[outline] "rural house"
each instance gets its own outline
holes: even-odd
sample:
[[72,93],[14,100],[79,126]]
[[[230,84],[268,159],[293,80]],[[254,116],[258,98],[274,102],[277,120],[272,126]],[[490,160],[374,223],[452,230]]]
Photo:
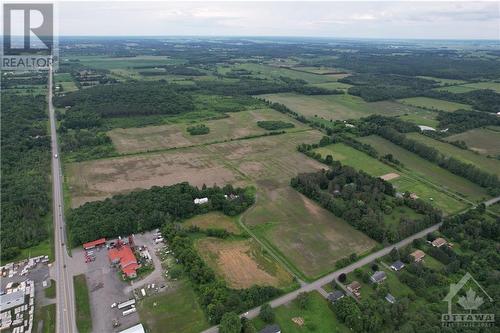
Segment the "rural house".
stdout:
[[437,238],[433,241],[432,242],[432,246],[439,248],[447,244],[447,241],[445,239],[441,238]]
[[279,325],[275,324],[271,325],[269,325],[263,328],[259,333],[281,333],[281,330]]
[[381,271],[376,271],[370,278],[371,282],[374,283],[380,283],[384,281],[387,277],[385,272]]
[[130,246],[118,244],[120,245],[114,248],[113,248],[108,251],[108,255],[110,262],[114,265],[119,266],[123,273],[129,278],[135,278],[137,275],[136,270],[140,267],[134,254]]
[[345,295],[342,291],[338,290],[334,290],[336,291],[329,293],[328,298],[328,300],[332,303],[334,303],[340,299],[342,299]]
[[398,271],[405,267],[405,264],[401,261],[399,260],[395,262],[390,266],[394,271]]
[[359,298],[361,296],[359,290],[360,288],[361,290],[361,285],[359,282],[355,281],[354,281],[346,287],[348,291],[349,291],[355,296]]
[[420,262],[425,257],[425,253],[424,252],[420,250],[417,250],[413,252],[409,255],[414,258],[414,262]]

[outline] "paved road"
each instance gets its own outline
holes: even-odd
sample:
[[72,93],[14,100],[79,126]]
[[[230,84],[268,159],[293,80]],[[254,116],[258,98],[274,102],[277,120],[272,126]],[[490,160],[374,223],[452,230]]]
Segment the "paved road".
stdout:
[[57,308],[56,317],[56,333],[68,333],[77,332],[74,316],[75,313],[74,300],[73,280],[66,267],[66,262],[70,260],[66,247],[66,233],[64,221],[64,211],[62,189],[61,181],[62,177],[60,161],[59,157],[55,157],[59,154],[58,142],[57,138],[55,114],[52,99],[52,92],[53,84],[51,67],[49,71],[48,101],[51,136],[52,162],[53,198],[54,231],[55,233],[54,243],[55,249],[55,263],[56,295]]
[[[441,224],[439,223],[421,231],[395,244],[371,254],[348,266],[327,275],[294,291],[284,295],[270,302],[270,306],[274,308],[285,304],[293,300],[302,292],[309,292],[315,290],[321,291],[321,287],[337,278],[342,273],[347,273],[370,263],[375,260],[388,254],[394,247],[399,248],[403,247],[413,242],[413,240],[424,237],[428,233],[438,230]],[[261,307],[256,307],[241,315],[251,319],[256,317],[259,313]],[[218,327],[214,326],[202,332],[205,333],[214,333],[218,332]]]

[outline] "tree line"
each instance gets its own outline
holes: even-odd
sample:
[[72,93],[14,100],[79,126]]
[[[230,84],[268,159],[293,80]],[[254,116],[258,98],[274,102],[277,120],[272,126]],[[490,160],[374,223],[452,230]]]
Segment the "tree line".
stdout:
[[47,116],[45,96],[25,96],[8,93],[2,93],[1,106],[1,180],[1,240],[1,255],[3,260],[10,260],[19,254],[19,249],[31,247],[48,238],[48,226],[45,219],[50,213],[50,184],[49,180],[50,168],[50,138],[47,132]]

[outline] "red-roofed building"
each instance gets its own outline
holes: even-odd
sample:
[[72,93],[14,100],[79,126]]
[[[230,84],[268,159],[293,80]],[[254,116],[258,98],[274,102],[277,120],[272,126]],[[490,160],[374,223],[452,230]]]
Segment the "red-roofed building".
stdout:
[[83,244],[83,248],[86,250],[88,250],[97,247],[97,246],[101,246],[105,245],[106,241],[105,237],[100,239],[89,242]]
[[137,275],[136,270],[140,267],[132,250],[129,245],[120,245],[120,246],[113,248],[108,251],[108,256],[111,263],[120,267],[123,273],[129,278],[135,278]]

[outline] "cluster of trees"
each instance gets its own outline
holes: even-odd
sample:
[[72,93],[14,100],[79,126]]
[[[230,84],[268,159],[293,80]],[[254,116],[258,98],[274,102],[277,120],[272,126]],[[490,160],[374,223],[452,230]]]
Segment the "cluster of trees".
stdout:
[[162,235],[168,242],[178,261],[183,267],[184,272],[191,282],[209,321],[213,324],[218,324],[223,318],[223,331],[227,328],[231,327],[235,324],[234,319],[229,320],[228,315],[224,316],[227,313],[241,313],[251,308],[259,305],[281,294],[281,290],[271,287],[253,286],[247,289],[230,289],[223,280],[218,279],[213,271],[202,259],[194,247],[193,242],[186,230],[175,224],[171,223],[166,223],[162,229]]
[[49,180],[50,168],[50,138],[47,134],[47,116],[45,96],[25,96],[2,92],[1,105],[1,221],[1,245],[0,249],[2,260],[9,260],[18,255],[20,248],[27,248],[47,239],[49,230],[45,220],[50,212],[50,184]]
[[[90,202],[70,211],[67,218],[70,240],[74,246],[102,237],[115,237],[154,229],[177,220],[185,219],[193,216],[211,211],[218,210],[232,216],[242,212],[254,202],[254,197],[250,189],[234,188],[229,184],[222,188],[215,186],[208,189],[205,185],[201,190],[186,183],[180,183],[172,186],[158,187],[156,186],[146,190],[137,191],[122,195],[117,195],[102,201]],[[194,205],[194,198],[209,197],[209,202],[202,205]],[[223,196],[233,194],[239,197],[232,199],[227,199]]]
[[209,133],[210,132],[210,128],[204,124],[197,124],[199,125],[195,125],[187,127],[187,131],[191,134],[189,135],[204,135]]
[[423,94],[427,90],[431,89],[439,85],[436,81],[435,81],[414,77],[390,74],[357,74],[349,76],[338,81],[345,83],[350,84],[355,86],[348,89],[349,94],[361,97],[362,98],[367,101],[377,101],[416,96]]
[[358,130],[358,134],[361,136],[365,136],[370,135],[375,133],[382,127],[390,127],[402,133],[420,132],[420,128],[414,123],[402,120],[396,117],[389,117],[378,115],[372,115],[360,119],[356,122],[356,126]]
[[428,146],[424,144],[408,138],[403,134],[390,127],[382,127],[378,129],[377,134],[402,147],[416,154],[425,159],[437,164],[441,167],[446,169],[455,174],[465,178],[483,187],[487,188],[492,195],[499,193],[500,189],[500,181],[496,175],[486,172],[471,164],[465,163],[453,157],[447,157],[440,153],[437,149]]
[[[375,178],[361,171],[356,171],[353,167],[343,166],[337,161],[332,161],[330,169],[317,172],[300,174],[291,180],[291,186],[347,222],[377,241],[392,243],[441,221],[441,213],[428,204],[419,199],[415,200],[407,198],[398,199],[394,197],[395,191],[391,184],[379,178]],[[384,215],[391,214],[394,207],[405,205],[424,215],[417,219],[402,218],[397,228],[391,228],[384,223]]]
[[485,89],[479,90],[473,90],[468,92],[462,93],[453,93],[445,91],[440,91],[432,90],[425,93],[425,96],[447,100],[471,105],[475,109],[492,113],[500,112],[500,94],[493,90]]
[[112,143],[112,141],[106,133],[95,128],[87,129],[78,129],[72,130],[61,127],[59,131],[61,144],[60,143],[61,150],[64,154],[65,160],[81,161],[96,158],[102,158],[112,156],[117,153]]
[[103,117],[126,116],[132,116],[160,114],[178,114],[194,110],[194,105],[193,98],[184,92],[177,86],[160,82],[137,82],[135,83],[124,83],[102,86],[98,86],[73,92],[63,96],[57,97],[54,102],[55,107],[72,107],[66,113],[70,114],[79,112],[83,113],[82,118],[86,118],[86,115],[90,112],[95,112]]
[[462,110],[460,110],[453,112],[441,112],[437,115],[436,119],[439,123],[438,127],[442,129],[448,129],[446,133],[458,133],[466,131],[470,129],[481,127],[485,126],[500,125],[500,117],[488,113],[480,112],[474,112]]
[[283,129],[292,128],[296,126],[292,123],[282,121],[278,121],[270,120],[268,121],[258,121],[257,124],[260,127],[267,130],[279,130]]

